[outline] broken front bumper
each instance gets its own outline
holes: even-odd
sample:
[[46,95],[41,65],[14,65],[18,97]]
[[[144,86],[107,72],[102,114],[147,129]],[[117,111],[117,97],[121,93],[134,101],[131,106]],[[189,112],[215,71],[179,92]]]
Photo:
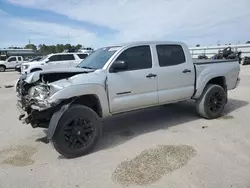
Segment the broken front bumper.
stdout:
[[27,119],[28,115],[26,111],[24,110],[20,101],[18,101],[16,105],[17,109],[18,110],[20,114],[18,119],[21,121],[23,122],[21,123],[27,123],[28,124],[27,120],[28,121]]

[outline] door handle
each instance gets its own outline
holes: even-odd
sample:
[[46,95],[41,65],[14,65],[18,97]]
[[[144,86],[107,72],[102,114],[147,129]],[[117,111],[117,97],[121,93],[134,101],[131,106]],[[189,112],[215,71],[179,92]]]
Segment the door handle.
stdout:
[[188,69],[185,69],[184,71],[183,69],[183,73],[190,73],[192,71]]
[[151,73],[146,76],[148,78],[156,77],[158,75],[154,74]]

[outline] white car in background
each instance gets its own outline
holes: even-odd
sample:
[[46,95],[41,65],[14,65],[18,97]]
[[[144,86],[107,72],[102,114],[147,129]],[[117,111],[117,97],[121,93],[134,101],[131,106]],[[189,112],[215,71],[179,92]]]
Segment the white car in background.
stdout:
[[32,72],[43,70],[58,68],[74,67],[76,66],[84,59],[90,54],[86,53],[83,53],[80,52],[76,53],[61,53],[51,54],[46,56],[38,61],[23,63],[21,67],[21,74],[28,74]]
[[16,66],[21,65],[21,64],[27,62],[25,61],[24,60],[22,56],[11,56],[4,61],[0,61],[0,72],[5,72],[6,69],[15,69]]

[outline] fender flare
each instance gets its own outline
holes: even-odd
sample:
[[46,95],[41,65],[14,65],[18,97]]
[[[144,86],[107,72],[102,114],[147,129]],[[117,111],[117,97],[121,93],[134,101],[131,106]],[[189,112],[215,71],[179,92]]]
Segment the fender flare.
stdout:
[[56,111],[53,115],[50,121],[49,126],[47,132],[47,138],[50,140],[53,136],[57,127],[59,121],[62,115],[67,111],[71,104],[70,102],[69,104],[63,105],[60,110]]

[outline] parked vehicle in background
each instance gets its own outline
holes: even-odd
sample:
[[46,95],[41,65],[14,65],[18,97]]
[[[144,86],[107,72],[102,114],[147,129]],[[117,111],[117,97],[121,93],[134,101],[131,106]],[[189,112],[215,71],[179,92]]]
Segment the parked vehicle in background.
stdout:
[[200,116],[207,119],[214,119],[222,116],[224,108],[227,102],[228,91],[236,88],[240,81],[239,77],[240,67],[238,60],[197,60],[194,62],[187,47],[184,43],[176,42],[137,42],[121,45],[101,48],[97,50],[75,68],[53,69],[37,72],[27,75],[23,75],[17,82],[15,87],[19,98],[17,106],[21,113],[19,119],[35,128],[39,127],[47,129],[47,137],[52,140],[55,148],[59,153],[67,157],[77,157],[88,153],[96,145],[101,133],[101,119],[105,118],[109,116],[141,109],[192,99],[196,100],[197,111]]
[[44,57],[42,56],[38,56],[40,57],[36,57],[29,61],[31,62],[38,61],[42,59]]
[[4,61],[0,61],[0,72],[5,72],[6,69],[16,69],[14,68],[18,65],[20,65],[25,62],[26,61],[24,61],[22,56],[11,56]]
[[198,56],[198,59],[208,59],[208,57],[204,54],[202,54]]
[[242,61],[242,65],[250,65],[250,57],[244,57]]
[[94,52],[95,51],[91,48],[89,47],[85,47],[78,50],[83,53],[87,53],[90,54]]
[[233,51],[231,47],[228,47],[222,50],[218,50],[220,51],[211,58],[214,59],[238,59],[239,61],[239,65],[241,62],[241,56],[242,52],[240,51]]
[[63,53],[51,54],[40,59],[41,60],[31,62],[23,63],[21,67],[21,74],[28,74],[32,72],[50,69],[59,68],[75,67],[76,66],[84,59],[90,54],[78,52],[76,53]]
[[[36,57],[32,59],[29,61],[26,62],[31,62],[38,61],[44,57],[40,56],[38,57]],[[15,71],[20,72],[21,72],[21,64],[20,64],[15,67]]]

